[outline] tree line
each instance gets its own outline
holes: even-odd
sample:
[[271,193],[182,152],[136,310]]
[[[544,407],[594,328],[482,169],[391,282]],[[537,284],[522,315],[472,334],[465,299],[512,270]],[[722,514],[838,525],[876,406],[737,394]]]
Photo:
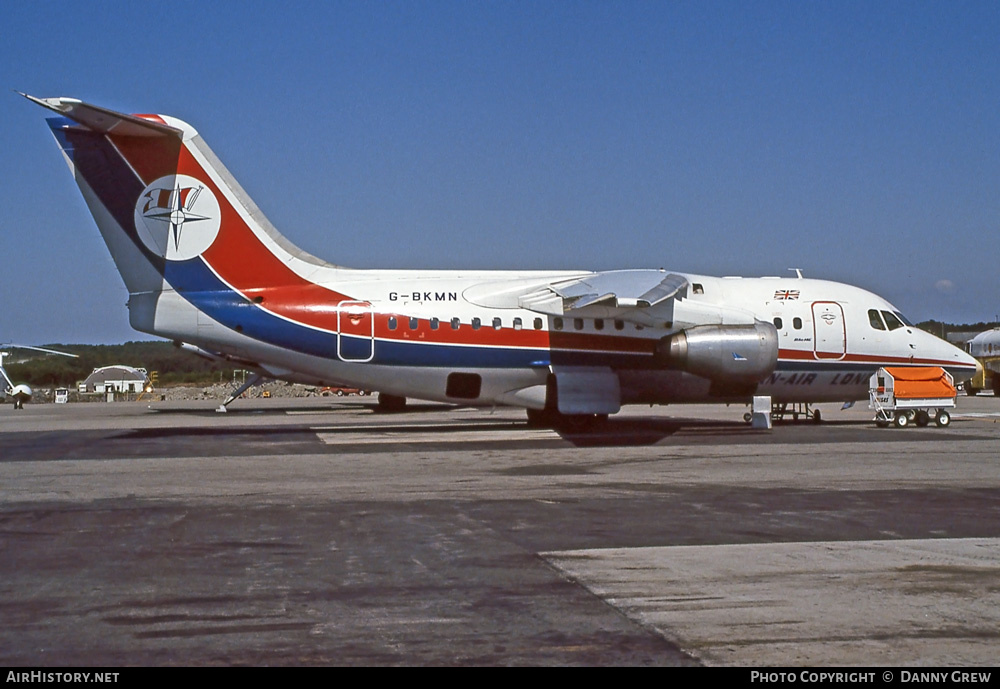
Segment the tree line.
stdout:
[[971,324],[952,324],[941,322],[934,320],[927,320],[916,324],[916,327],[942,338],[945,339],[950,332],[965,332],[978,333],[998,327],[1000,327],[1000,323],[994,322],[982,322]]
[[45,387],[72,387],[85,379],[97,368],[117,364],[146,369],[149,373],[156,371],[159,385],[191,384],[196,385],[216,382],[231,375],[233,366],[217,364],[182,350],[168,342],[148,341],[134,341],[115,345],[47,344],[46,348],[77,355],[78,359],[25,350],[14,350],[6,368],[13,382]]

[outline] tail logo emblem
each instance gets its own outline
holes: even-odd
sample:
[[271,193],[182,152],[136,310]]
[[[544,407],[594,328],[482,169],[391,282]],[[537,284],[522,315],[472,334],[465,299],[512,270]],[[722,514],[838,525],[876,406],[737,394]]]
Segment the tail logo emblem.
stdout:
[[213,192],[206,185],[195,178],[185,175],[174,175],[159,178],[147,186],[140,195],[135,208],[135,224],[139,237],[150,251],[169,260],[179,261],[194,258],[209,248],[217,237],[221,224],[220,206]]

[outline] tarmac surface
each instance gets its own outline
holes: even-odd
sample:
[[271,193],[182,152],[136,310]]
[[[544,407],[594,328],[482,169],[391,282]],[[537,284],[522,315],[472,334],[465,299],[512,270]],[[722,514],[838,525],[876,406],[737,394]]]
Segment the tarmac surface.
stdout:
[[0,666],[252,665],[538,665],[883,666],[994,665],[1000,650],[1000,399],[959,397],[951,427],[877,429],[864,402],[849,410],[822,404],[824,423],[788,422],[757,432],[742,423],[743,406],[629,408],[596,434],[564,434],[527,428],[522,411],[468,409],[418,404],[401,414],[375,414],[370,398],[241,399],[220,415],[211,401],[53,405],[0,409]]

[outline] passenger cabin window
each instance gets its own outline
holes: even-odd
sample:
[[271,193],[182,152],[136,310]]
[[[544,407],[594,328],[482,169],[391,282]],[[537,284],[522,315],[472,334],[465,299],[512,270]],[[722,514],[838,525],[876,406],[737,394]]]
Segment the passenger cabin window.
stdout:
[[582,330],[583,328],[583,319],[579,318],[575,318],[577,319],[574,319],[574,329],[577,330]]
[[456,317],[457,318],[452,318],[450,322],[451,328],[454,330],[459,330],[460,326],[460,319]]
[[781,330],[783,327],[783,321],[781,317],[775,317],[773,320],[774,326],[775,324],[776,329]]
[[389,330],[393,331],[396,330],[397,326],[397,319],[394,317],[389,316],[388,321],[388,326]]
[[516,317],[513,321],[513,328],[516,330],[521,330],[522,328],[522,320],[520,317]]
[[698,283],[693,283],[692,288],[693,294],[703,294],[704,290],[703,285]]
[[878,330],[885,330],[885,327],[879,314],[878,310],[874,309],[868,310],[868,315],[870,322],[871,328]]
[[496,330],[500,330],[502,326],[502,324],[501,320],[498,316],[497,318],[493,318],[492,323],[493,328]]
[[595,329],[598,330],[603,330],[604,328],[604,320],[602,319],[595,319],[594,324]]
[[476,330],[480,329],[481,325],[481,319],[477,317],[476,317],[472,319],[471,324],[473,329]]
[[430,328],[432,330],[438,330],[440,322],[438,318],[431,318],[429,322]]
[[541,330],[543,326],[543,323],[541,318],[535,318],[533,322],[533,328],[536,330]]
[[615,319],[614,322],[614,326],[615,330],[619,330],[619,331],[624,329],[625,325],[624,321],[621,319]]
[[793,318],[793,325],[794,329],[799,330],[802,328],[802,319],[798,317]]
[[885,322],[889,331],[904,327],[904,325],[893,313],[886,311],[881,312],[885,320]]
[[556,330],[563,330],[563,319],[558,317],[553,319],[553,328]]
[[409,320],[409,330],[417,330],[419,326],[419,319],[415,317],[411,317]]

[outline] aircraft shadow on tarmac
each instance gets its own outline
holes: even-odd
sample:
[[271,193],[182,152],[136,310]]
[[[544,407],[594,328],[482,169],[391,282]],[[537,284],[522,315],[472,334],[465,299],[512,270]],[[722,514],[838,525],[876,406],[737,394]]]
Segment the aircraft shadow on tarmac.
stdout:
[[[789,441],[786,434],[758,430],[741,421],[712,420],[688,418],[630,418],[610,419],[596,428],[579,431],[561,429],[556,431],[562,438],[578,447],[603,447],[652,445],[673,436],[679,436],[696,443],[780,443]],[[813,422],[774,422],[774,429],[813,431],[820,430]],[[864,427],[866,422],[844,421],[823,424],[824,429],[836,426]]]
[[[136,430],[134,437],[199,436],[214,435],[256,437],[309,433],[326,423],[315,419],[326,417],[335,422],[338,411],[358,411],[371,410],[372,414],[390,422],[373,429],[341,425],[321,429],[325,434],[356,438],[359,445],[364,445],[364,436],[378,434],[381,448],[386,449],[385,438],[392,438],[391,446],[412,444],[414,434],[420,434],[420,441],[463,446],[479,445],[535,444],[561,440],[577,447],[636,447],[653,445],[670,438],[704,444],[752,443],[761,444],[792,442],[796,439],[828,442],[848,439],[831,437],[837,429],[859,431],[875,427],[867,420],[825,420],[821,425],[803,420],[776,421],[772,432],[756,430],[741,420],[718,420],[681,417],[613,417],[592,427],[577,429],[530,429],[542,433],[525,436],[526,422],[510,419],[483,420],[471,419],[457,421],[450,419],[437,423],[408,423],[409,419],[419,414],[457,411],[454,405],[424,405],[391,412],[380,411],[368,403],[341,404],[333,408],[323,405],[296,408],[296,412],[314,417],[308,423],[291,425],[263,425],[252,427],[183,428]],[[285,413],[284,409],[265,410],[254,409],[231,409],[229,413],[239,415],[269,415],[273,413]],[[884,440],[917,439],[913,433],[882,431]],[[206,414],[205,409],[186,409],[161,410],[168,414]]]
[[[793,442],[821,443],[878,440],[882,442],[934,440],[942,437],[941,429],[877,429],[869,418],[825,419],[818,424],[807,418],[774,420],[772,431],[757,430],[735,415],[732,419],[709,419],[678,416],[615,416],[587,428],[533,429],[544,433],[525,436],[526,422],[512,417],[491,419],[487,416],[457,420],[453,418],[442,419],[441,423],[426,423],[426,415],[455,413],[475,408],[444,404],[416,404],[393,410],[382,410],[370,401],[319,403],[295,408],[294,412],[311,418],[308,423],[290,425],[261,425],[253,427],[182,428],[158,431],[136,431],[138,438],[161,434],[172,437],[218,435],[253,437],[310,433],[329,422],[336,422],[340,412],[363,413],[386,423],[377,427],[355,428],[346,424],[322,428],[324,433],[353,438],[363,447],[366,435],[378,434],[381,440],[366,451],[373,451],[423,442],[465,447],[511,446],[516,445],[532,446],[563,442],[576,447],[637,447],[653,445],[665,441],[705,444],[777,444]],[[288,414],[288,407],[234,406],[228,412],[235,416]],[[204,407],[183,407],[156,410],[165,414],[216,415]],[[411,438],[416,432],[422,436],[418,442]],[[479,434],[474,439],[467,434]]]

